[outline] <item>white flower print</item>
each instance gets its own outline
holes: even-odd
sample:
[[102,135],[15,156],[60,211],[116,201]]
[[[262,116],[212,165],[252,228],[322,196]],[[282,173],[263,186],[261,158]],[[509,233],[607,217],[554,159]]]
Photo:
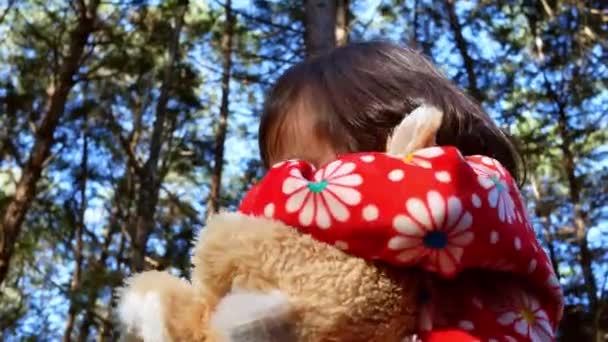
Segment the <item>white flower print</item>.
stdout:
[[370,163],[374,161],[375,159],[376,158],[372,155],[365,155],[360,157],[361,160],[366,163]]
[[451,176],[449,172],[445,171],[440,171],[435,173],[435,177],[438,181],[443,183],[447,183],[451,182]]
[[455,273],[462,257],[464,248],[474,240],[474,234],[471,230],[473,216],[464,210],[460,199],[451,195],[446,201],[439,192],[431,191],[427,195],[426,202],[417,198],[410,198],[406,203],[407,215],[398,215],[394,218],[393,225],[399,234],[389,240],[388,247],[392,250],[400,251],[396,258],[402,262],[408,262],[423,260],[423,264],[432,271],[438,271],[445,275],[451,275]]
[[271,168],[279,168],[287,164],[289,165],[287,166],[293,166],[298,164],[299,160],[295,159],[288,159],[290,160],[281,161],[271,166]]
[[275,205],[272,203],[268,203],[264,208],[264,216],[268,218],[273,218],[275,210]]
[[431,168],[431,163],[427,159],[434,158],[444,154],[444,151],[439,147],[431,147],[419,150],[408,155],[404,158],[404,162],[415,165],[425,168]]
[[516,213],[515,204],[509,190],[509,188],[505,179],[506,171],[498,164],[495,165],[498,171],[493,170],[481,164],[469,162],[469,164],[477,175],[479,184],[485,189],[488,190],[488,202],[491,208],[497,208],[500,221],[504,222],[513,223],[516,218]]
[[474,323],[472,321],[464,320],[463,320],[458,323],[458,326],[462,329],[469,331],[471,331],[475,329]]
[[314,174],[313,180],[306,179],[298,169],[292,169],[288,178],[283,182],[282,189],[283,193],[289,196],[286,203],[286,211],[290,213],[299,212],[299,222],[304,226],[308,226],[315,222],[319,228],[326,229],[331,226],[332,218],[343,223],[351,217],[347,206],[353,206],[359,204],[361,200],[361,193],[354,188],[363,183],[363,179],[360,175],[353,173],[355,167],[354,163],[337,160],[332,162]]
[[521,250],[522,246],[522,243],[520,238],[519,237],[515,237],[514,240],[514,246],[516,250]]
[[499,241],[500,237],[499,233],[495,230],[492,230],[490,234],[490,242],[491,244],[495,244]]
[[279,168],[281,167],[287,163],[287,161],[279,161],[281,162],[275,163],[275,164],[270,167],[272,168]]
[[416,156],[427,158],[435,158],[444,154],[443,148],[439,147],[430,147],[422,149],[421,149],[413,153]]
[[502,313],[498,318],[498,323],[504,326],[513,326],[514,330],[519,334],[527,337],[533,342],[554,341],[553,330],[546,312],[542,309],[539,302],[536,298],[525,293],[519,293],[515,299],[515,306],[513,310]]

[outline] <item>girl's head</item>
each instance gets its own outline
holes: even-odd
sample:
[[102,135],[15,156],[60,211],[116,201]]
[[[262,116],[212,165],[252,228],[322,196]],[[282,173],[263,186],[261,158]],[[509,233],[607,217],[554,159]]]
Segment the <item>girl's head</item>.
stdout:
[[483,154],[497,159],[517,178],[521,159],[509,138],[499,129],[481,107],[470,99],[447,79],[422,55],[410,49],[383,42],[368,42],[348,45],[295,65],[280,77],[267,98],[260,126],[259,141],[262,158],[266,166],[282,160],[294,158],[307,160],[319,166],[342,154],[354,152],[384,151],[389,134],[405,116],[423,103],[434,106],[444,112],[443,121],[436,138],[437,145],[450,145],[458,147],[464,155]]

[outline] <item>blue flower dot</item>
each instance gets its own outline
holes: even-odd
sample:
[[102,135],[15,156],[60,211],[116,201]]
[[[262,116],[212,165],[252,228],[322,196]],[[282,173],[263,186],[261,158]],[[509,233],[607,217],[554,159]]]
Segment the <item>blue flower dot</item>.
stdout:
[[446,247],[448,241],[447,236],[444,232],[438,231],[432,231],[427,233],[424,237],[424,245],[429,248],[436,249],[442,249]]

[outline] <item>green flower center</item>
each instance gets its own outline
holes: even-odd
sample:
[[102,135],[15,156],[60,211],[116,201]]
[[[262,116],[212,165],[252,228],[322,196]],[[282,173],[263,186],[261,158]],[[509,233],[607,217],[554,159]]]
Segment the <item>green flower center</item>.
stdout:
[[327,186],[328,185],[328,181],[324,180],[317,182],[312,182],[308,183],[308,187],[311,192],[314,193],[319,193],[323,191]]
[[490,179],[494,184],[499,192],[503,192],[505,189],[505,188],[499,178],[495,176],[489,176]]

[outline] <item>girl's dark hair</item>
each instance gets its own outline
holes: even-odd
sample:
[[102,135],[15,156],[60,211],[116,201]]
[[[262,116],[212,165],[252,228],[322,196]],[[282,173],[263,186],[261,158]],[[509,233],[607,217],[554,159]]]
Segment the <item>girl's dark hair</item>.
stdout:
[[291,114],[303,105],[306,109],[305,115],[312,115],[317,136],[327,138],[338,153],[384,151],[389,134],[401,120],[423,102],[434,106],[444,111],[443,121],[437,136],[438,145],[454,145],[465,155],[481,154],[495,158],[503,164],[517,180],[522,166],[522,159],[508,136],[499,129],[485,111],[439,72],[431,62],[415,50],[384,42],[366,42],[346,45],[293,66],[281,76],[268,95],[260,123],[259,142],[262,158],[266,166],[284,147],[279,131],[291,120],[298,120]]

